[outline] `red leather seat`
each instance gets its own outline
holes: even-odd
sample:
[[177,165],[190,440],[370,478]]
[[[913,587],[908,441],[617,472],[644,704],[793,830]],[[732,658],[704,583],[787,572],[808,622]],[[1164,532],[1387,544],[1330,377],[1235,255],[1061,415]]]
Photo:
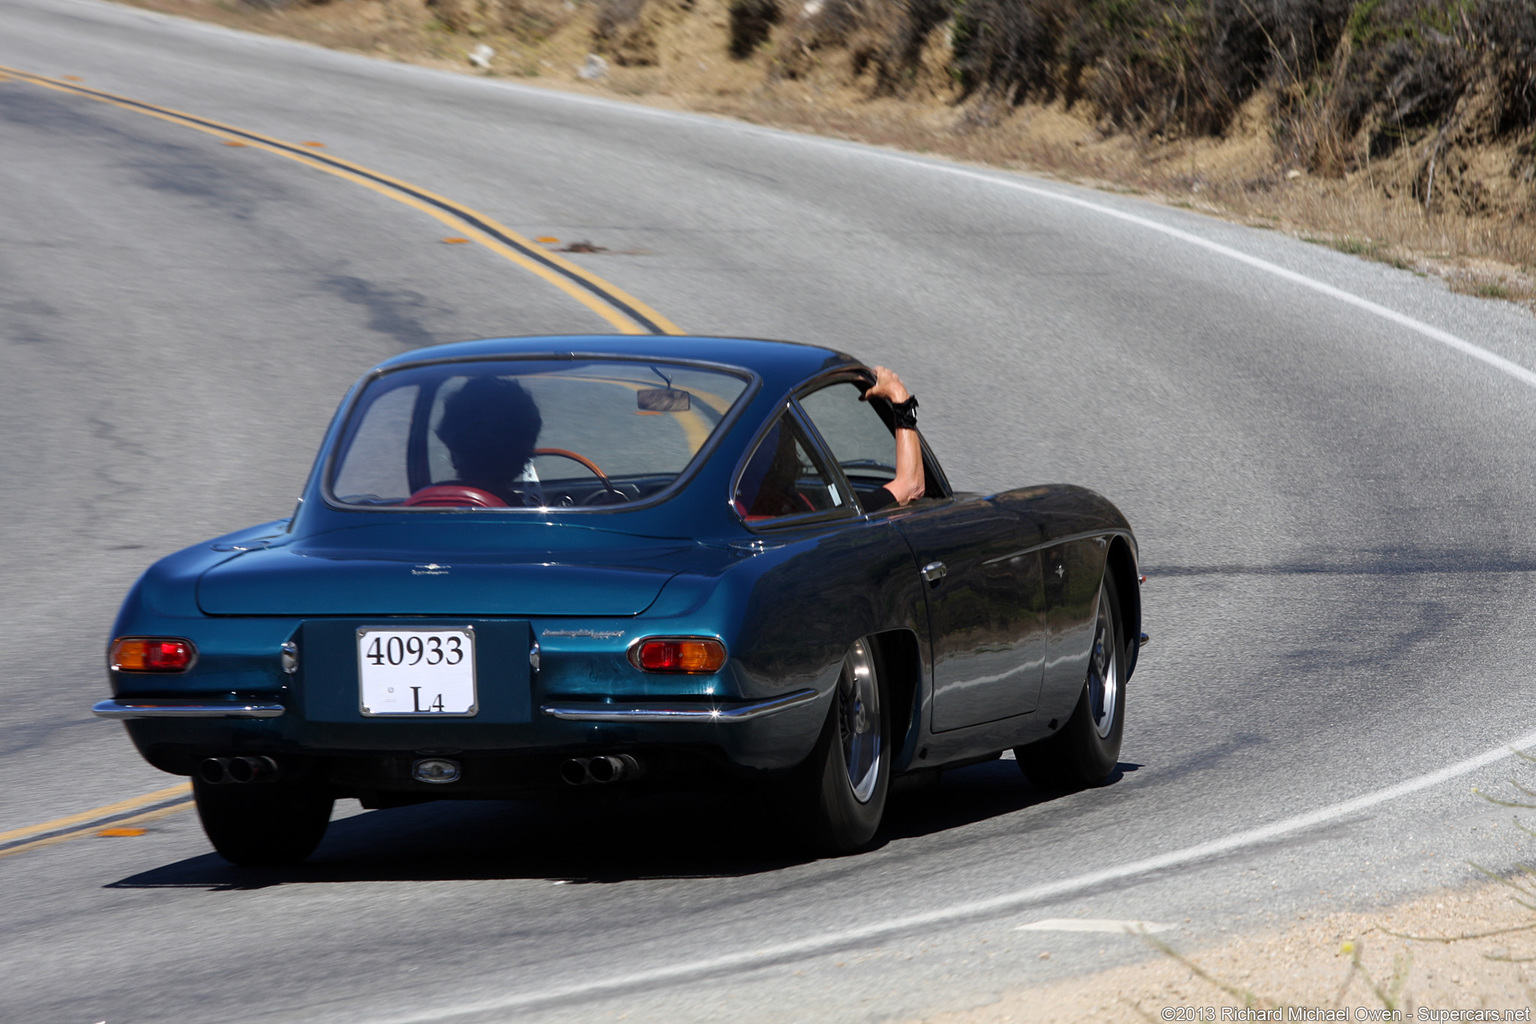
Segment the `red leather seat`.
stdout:
[[402,503],[406,506],[419,507],[472,507],[503,508],[507,506],[505,501],[488,491],[479,488],[458,484],[430,485],[415,492]]

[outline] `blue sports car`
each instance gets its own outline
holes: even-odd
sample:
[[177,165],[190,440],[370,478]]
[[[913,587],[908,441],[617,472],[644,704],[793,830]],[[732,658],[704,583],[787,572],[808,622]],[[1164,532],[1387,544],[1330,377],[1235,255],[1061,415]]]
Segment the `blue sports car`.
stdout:
[[585,787],[739,786],[769,792],[821,850],[852,852],[875,837],[893,777],[981,761],[1012,747],[1030,780],[1056,789],[1097,785],[1116,769],[1130,676],[1143,641],[1136,541],[1124,517],[1103,497],[1074,486],[1037,486],[988,495],[956,493],[915,429],[907,436],[920,498],[892,502],[903,431],[913,427],[912,405],[869,396],[877,373],[845,353],[801,344],[719,338],[594,336],[488,339],[408,352],[369,370],[342,401],[294,515],[193,546],[153,564],[125,598],[107,654],[112,695],[93,710],[124,722],[140,753],[160,770],[191,777],[201,822],[218,853],[240,865],[302,861],[319,844],[338,796],[378,808],[443,798],[551,798]]

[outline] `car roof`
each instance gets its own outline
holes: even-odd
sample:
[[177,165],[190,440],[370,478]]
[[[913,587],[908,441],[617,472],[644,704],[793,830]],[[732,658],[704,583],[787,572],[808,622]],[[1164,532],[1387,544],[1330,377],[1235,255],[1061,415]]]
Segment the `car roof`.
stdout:
[[445,344],[409,351],[378,364],[375,373],[413,364],[520,356],[611,356],[709,362],[747,369],[762,377],[767,392],[780,392],[813,375],[839,366],[860,364],[858,360],[848,354],[821,346],[775,340],[677,335],[546,335],[538,336],[493,338]]

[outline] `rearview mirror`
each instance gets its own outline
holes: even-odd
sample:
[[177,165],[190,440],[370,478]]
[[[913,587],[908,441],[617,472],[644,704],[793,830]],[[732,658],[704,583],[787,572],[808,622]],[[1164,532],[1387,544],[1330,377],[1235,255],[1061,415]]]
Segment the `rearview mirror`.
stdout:
[[636,394],[638,410],[645,412],[682,412],[689,411],[691,407],[691,396],[687,391],[672,389],[640,389]]

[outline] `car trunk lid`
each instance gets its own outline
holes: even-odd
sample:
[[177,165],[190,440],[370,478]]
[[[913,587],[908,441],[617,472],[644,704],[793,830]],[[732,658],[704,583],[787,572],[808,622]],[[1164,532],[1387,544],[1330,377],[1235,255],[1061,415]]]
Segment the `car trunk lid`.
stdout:
[[198,582],[198,604],[209,615],[274,615],[297,616],[364,615],[621,616],[638,615],[653,602],[666,582],[688,563],[695,546],[691,541],[629,537],[594,531],[547,526],[541,529],[457,530],[453,536],[435,537],[431,548],[420,545],[420,533],[383,528],[344,531],[248,551],[207,571]]

